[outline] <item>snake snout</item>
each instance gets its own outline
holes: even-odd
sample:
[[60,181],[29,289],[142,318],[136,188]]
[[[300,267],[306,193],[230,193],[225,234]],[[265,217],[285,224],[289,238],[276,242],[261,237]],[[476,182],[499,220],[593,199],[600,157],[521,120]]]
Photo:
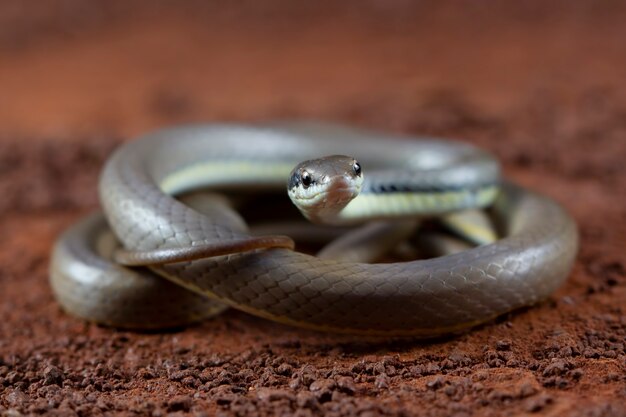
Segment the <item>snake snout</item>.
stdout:
[[335,175],[337,176],[330,177],[327,184],[325,202],[334,206],[342,208],[358,195],[360,191],[360,186],[350,175]]

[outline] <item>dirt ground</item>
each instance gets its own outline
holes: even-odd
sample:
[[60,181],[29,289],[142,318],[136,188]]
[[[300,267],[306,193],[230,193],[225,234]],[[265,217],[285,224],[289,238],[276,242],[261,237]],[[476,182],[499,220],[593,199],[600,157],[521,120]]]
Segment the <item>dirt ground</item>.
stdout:
[[[0,3],[0,288],[0,414],[117,415],[256,415],[547,416],[626,416],[626,83],[626,4],[618,1],[390,2],[372,0],[360,2],[167,2],[54,0],[31,5],[11,0]],[[116,145],[146,130],[188,121],[293,119],[320,118],[402,132],[460,138],[490,150],[501,158],[507,177],[560,201],[580,224],[581,246],[573,274],[548,302],[512,314],[461,336],[426,343],[408,340],[364,340],[290,328],[231,310],[216,318],[177,332],[141,334],[89,325],[62,312],[50,292],[47,271],[50,248],[59,232],[97,206],[96,183],[101,164]]]

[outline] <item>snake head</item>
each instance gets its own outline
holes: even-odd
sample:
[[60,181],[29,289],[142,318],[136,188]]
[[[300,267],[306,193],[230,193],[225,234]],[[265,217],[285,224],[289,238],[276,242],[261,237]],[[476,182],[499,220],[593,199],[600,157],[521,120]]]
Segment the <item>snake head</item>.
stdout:
[[363,175],[361,166],[355,158],[341,155],[335,155],[317,159],[304,161],[298,164],[291,172],[288,183],[288,194],[291,200],[305,217],[314,223],[333,223],[338,217],[342,209],[360,193],[363,181]]

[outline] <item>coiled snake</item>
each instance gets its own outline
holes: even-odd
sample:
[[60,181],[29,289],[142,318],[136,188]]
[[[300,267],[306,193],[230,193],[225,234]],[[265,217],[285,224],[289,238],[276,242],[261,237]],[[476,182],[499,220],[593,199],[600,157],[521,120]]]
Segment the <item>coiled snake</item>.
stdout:
[[[463,143],[434,140],[415,140],[345,127],[306,123],[273,126],[211,125],[187,126],[160,131],[121,146],[108,161],[102,173],[99,190],[106,221],[100,213],[92,215],[66,231],[55,244],[51,265],[51,281],[54,293],[65,310],[92,321],[127,328],[155,328],[176,326],[215,314],[228,305],[272,320],[322,330],[367,334],[432,336],[465,329],[517,308],[543,300],[562,283],[570,271],[577,248],[577,231],[572,218],[552,200],[500,180],[498,164],[489,154]],[[291,250],[289,238],[251,236],[235,213],[226,208],[202,213],[172,197],[197,188],[284,188],[287,182],[290,195],[298,191],[310,193],[303,200],[319,205],[318,188],[328,185],[335,192],[361,193],[353,200],[336,197],[341,207],[334,211],[332,222],[341,223],[393,216],[438,216],[458,210],[489,206],[500,238],[462,252],[436,258],[394,263],[361,263],[323,259]],[[330,157],[331,163],[343,163],[351,177],[335,172],[340,180],[329,179],[322,162],[312,161],[313,169],[296,163],[329,155],[351,155],[356,158]],[[118,250],[118,259],[150,267],[128,268],[110,260],[116,246],[107,224],[126,250]],[[300,209],[315,221],[314,207]],[[323,196],[323,211],[336,200]],[[347,182],[357,180],[356,192]],[[217,255],[201,259],[207,252]]]

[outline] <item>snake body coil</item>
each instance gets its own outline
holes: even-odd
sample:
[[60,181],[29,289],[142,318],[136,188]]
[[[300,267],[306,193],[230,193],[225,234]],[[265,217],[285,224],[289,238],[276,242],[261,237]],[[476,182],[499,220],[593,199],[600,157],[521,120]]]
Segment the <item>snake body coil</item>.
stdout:
[[57,298],[66,310],[87,319],[122,327],[141,328],[173,326],[214,314],[227,305],[273,320],[316,329],[366,334],[432,336],[459,330],[487,321],[501,314],[543,300],[563,282],[571,269],[577,246],[577,232],[573,221],[555,202],[511,184],[500,184],[497,164],[489,155],[465,144],[432,140],[414,141],[346,128],[303,124],[274,127],[254,127],[219,125],[186,127],[161,131],[122,146],[109,160],[100,179],[100,196],[106,218],[116,237],[129,250],[146,251],[207,245],[218,242],[244,240],[249,237],[244,227],[234,225],[219,216],[205,216],[171,196],[202,187],[251,187],[284,188],[291,169],[300,161],[330,154],[353,154],[371,175],[365,179],[362,194],[346,207],[346,218],[356,221],[372,216],[409,215],[413,209],[422,215],[434,215],[465,208],[485,206],[495,198],[492,208],[502,239],[452,255],[426,260],[381,264],[343,263],[278,248],[249,251],[211,258],[153,266],[147,276],[106,260],[114,241],[106,234],[106,223],[96,214],[67,231],[55,245],[51,268],[51,282]]

